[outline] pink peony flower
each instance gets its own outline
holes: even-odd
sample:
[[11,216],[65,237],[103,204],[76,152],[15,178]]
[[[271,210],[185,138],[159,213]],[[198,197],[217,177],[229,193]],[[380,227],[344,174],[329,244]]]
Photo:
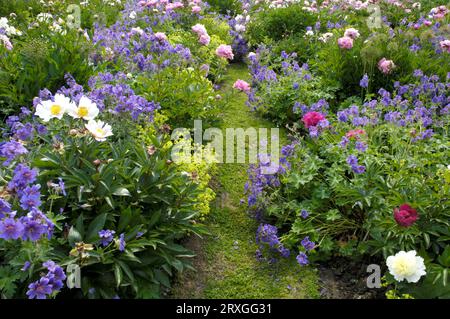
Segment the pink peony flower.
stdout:
[[394,211],[394,218],[397,223],[401,226],[405,227],[409,227],[411,226],[417,221],[418,217],[417,211],[407,204],[402,204],[399,208],[395,208]]
[[450,40],[447,39],[447,40],[440,41],[440,46],[441,48],[449,53],[450,53]]
[[382,58],[378,63],[378,68],[382,73],[387,74],[391,73],[394,68],[396,67],[393,61],[391,60],[387,60],[386,58]]
[[302,120],[306,128],[315,127],[320,121],[325,120],[325,116],[322,114],[318,112],[313,111],[307,113],[303,116]]
[[341,49],[351,49],[353,46],[353,39],[347,36],[345,36],[338,39],[338,44]]
[[230,45],[226,45],[222,44],[216,49],[216,53],[219,57],[231,60],[234,58],[234,53],[233,55],[232,49]]
[[204,34],[199,37],[199,42],[203,45],[209,45],[210,41],[210,36],[208,34]]
[[197,6],[193,6],[192,9],[192,13],[193,13],[197,14],[201,12],[201,7],[196,5]]
[[197,34],[200,38],[201,35],[207,35],[207,32],[205,27],[201,24],[197,24],[195,25],[191,28],[193,32]]
[[164,34],[166,33],[158,32],[154,34],[155,38],[159,40],[160,41],[167,41],[167,36]]
[[233,87],[234,88],[240,91],[242,91],[248,93],[249,93],[251,89],[250,84],[243,80],[238,79],[234,84]]
[[348,37],[354,40],[360,37],[360,34],[358,30],[353,28],[349,28],[345,30],[344,37]]

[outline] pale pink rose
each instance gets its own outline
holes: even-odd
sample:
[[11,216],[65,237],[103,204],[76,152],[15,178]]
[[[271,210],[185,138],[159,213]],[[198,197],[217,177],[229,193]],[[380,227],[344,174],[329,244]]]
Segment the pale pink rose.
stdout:
[[210,41],[210,36],[208,34],[204,34],[199,37],[199,42],[203,45],[207,45],[205,46],[209,45]]
[[450,40],[447,39],[447,40],[440,41],[440,45],[443,50],[445,50],[450,53]]
[[234,53],[233,55],[232,49],[230,45],[226,45],[222,44],[216,50],[216,52],[217,56],[231,60],[234,58]]
[[350,28],[346,29],[346,30],[344,34],[345,37],[348,37],[354,40],[355,39],[359,38],[360,36],[360,34],[358,30],[353,28]]
[[201,24],[197,24],[195,25],[191,28],[193,32],[197,34],[200,38],[201,35],[207,35],[207,31],[205,27],[203,27],[205,26]]
[[345,36],[338,39],[338,44],[341,49],[351,49],[353,46],[353,39],[347,36]]
[[167,41],[167,36],[164,34],[166,33],[158,32],[154,34],[155,38],[159,40],[160,41]]
[[192,13],[193,13],[197,14],[201,12],[201,7],[196,5],[197,6],[193,6],[192,9]]
[[234,84],[233,87],[234,88],[240,91],[246,92],[246,93],[250,92],[251,89],[250,84],[243,80],[238,79]]
[[387,74],[391,73],[394,68],[396,67],[393,61],[391,60],[387,60],[386,58],[382,58],[378,63],[378,68],[382,73]]

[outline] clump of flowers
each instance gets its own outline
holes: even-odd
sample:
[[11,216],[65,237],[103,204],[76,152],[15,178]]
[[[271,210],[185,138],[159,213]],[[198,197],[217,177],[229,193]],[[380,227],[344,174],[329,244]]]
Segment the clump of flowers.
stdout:
[[353,38],[346,36],[339,38],[337,41],[338,44],[341,49],[346,49],[348,50],[352,48],[353,46]]
[[278,236],[278,231],[277,227],[269,224],[261,224],[258,228],[256,236],[256,242],[259,246],[259,250],[257,251],[257,255],[264,256],[264,252],[269,255],[272,256],[269,261],[273,263],[276,261],[276,257],[273,257],[273,255],[280,255],[285,258],[290,257],[290,250],[284,247],[280,240]]
[[439,42],[441,48],[445,51],[449,53],[450,53],[450,40],[446,39],[447,40],[443,40]]
[[354,40],[360,37],[360,34],[358,30],[354,28],[347,28],[344,33],[344,37],[348,37]]
[[250,84],[243,80],[238,79],[233,85],[233,89],[234,88],[240,91],[248,93],[250,92],[251,88]]
[[394,255],[387,258],[386,263],[388,267],[390,273],[396,281],[401,282],[405,280],[409,283],[417,283],[422,276],[426,275],[426,269],[423,257],[417,256],[417,252],[414,250],[412,250],[407,252],[401,251]]
[[52,295],[54,295],[61,290],[64,286],[63,282],[66,278],[65,273],[61,266],[52,261],[50,260],[42,264],[48,271],[46,275],[42,277],[37,281],[32,283],[28,286],[28,290],[26,294],[29,299],[46,299]]
[[418,219],[418,215],[417,211],[407,204],[404,204],[399,207],[394,209],[394,218],[398,225],[402,226],[403,227],[409,227],[413,225],[417,220]]
[[222,58],[229,59],[227,60],[231,60],[234,58],[234,54],[233,53],[232,48],[230,45],[226,45],[222,44],[216,50],[216,55]]
[[207,32],[206,28],[201,24],[197,24],[192,27],[192,31],[197,34],[199,41],[202,45],[209,45],[211,39]]
[[324,114],[315,111],[311,111],[307,113],[302,117],[302,121],[307,129],[309,130],[309,133],[311,137],[316,137],[320,134],[320,129],[323,129],[329,127],[329,123]]
[[387,60],[386,58],[382,58],[378,63],[377,66],[380,71],[385,74],[389,74],[394,70],[396,66],[392,60]]

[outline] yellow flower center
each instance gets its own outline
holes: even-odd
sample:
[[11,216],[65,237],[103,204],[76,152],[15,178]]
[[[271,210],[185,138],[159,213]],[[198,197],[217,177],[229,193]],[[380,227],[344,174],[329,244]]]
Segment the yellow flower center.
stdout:
[[55,116],[60,114],[62,109],[60,105],[57,104],[53,104],[51,107],[50,111],[53,116]]
[[394,269],[397,274],[405,276],[409,276],[413,274],[414,272],[414,268],[412,264],[411,266],[411,261],[404,258],[398,258],[395,262],[393,266]]
[[83,106],[80,106],[77,113],[79,117],[83,117],[82,118],[87,116],[89,112],[88,113],[88,108]]
[[98,136],[103,136],[105,132],[102,128],[98,128],[97,127],[96,132]]

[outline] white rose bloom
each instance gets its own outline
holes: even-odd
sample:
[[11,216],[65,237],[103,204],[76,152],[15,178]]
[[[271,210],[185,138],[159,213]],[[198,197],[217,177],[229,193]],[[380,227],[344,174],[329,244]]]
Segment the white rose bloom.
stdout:
[[74,103],[67,97],[61,94],[55,94],[54,101],[50,100],[43,101],[36,106],[36,110],[35,115],[41,118],[44,122],[48,122],[50,119],[54,118],[61,119],[65,113],[68,109],[74,106]]
[[111,126],[101,121],[90,120],[85,126],[97,141],[105,141],[107,137],[111,136],[113,135]]
[[409,283],[417,283],[422,276],[426,275],[426,269],[423,258],[419,256],[416,256],[416,251],[414,250],[408,251],[410,252],[400,251],[395,255],[387,257],[386,263],[388,267],[390,274],[394,276],[395,280],[399,282],[405,280]]
[[99,114],[99,110],[96,104],[92,102],[89,98],[88,98],[84,96],[80,99],[78,106],[77,106],[73,104],[67,111],[67,112],[71,117],[76,118],[81,118],[85,120],[89,121],[95,118]]

